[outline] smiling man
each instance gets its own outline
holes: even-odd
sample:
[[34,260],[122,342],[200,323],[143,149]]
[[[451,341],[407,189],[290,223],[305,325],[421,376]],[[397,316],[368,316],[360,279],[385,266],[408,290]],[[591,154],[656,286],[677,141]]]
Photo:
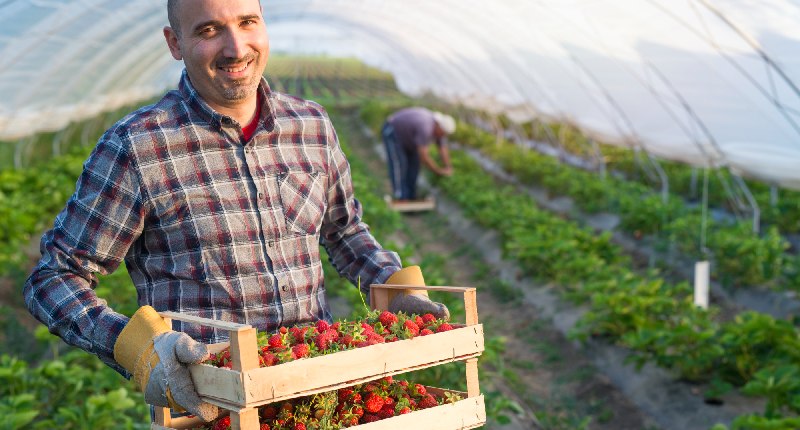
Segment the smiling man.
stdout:
[[[281,326],[332,319],[325,293],[319,245],[323,245],[338,272],[368,293],[370,283],[400,283],[418,268],[402,268],[397,254],[381,248],[361,219],[362,209],[353,194],[349,167],[327,114],[318,104],[271,91],[262,76],[270,52],[266,29],[258,0],[168,0],[169,26],[162,30],[171,54],[186,65],[177,88],[156,103],[131,113],[107,130],[86,162],[76,190],[41,241],[42,258],[24,286],[24,296],[30,312],[64,340],[94,354],[124,375],[135,379],[150,404],[184,409],[209,421],[217,415],[217,408],[198,398],[186,366],[207,358],[206,343],[226,341],[226,331],[176,322],[169,328],[156,312],[170,310],[203,317],[250,324],[260,330],[273,330]],[[94,293],[98,275],[114,272],[124,260],[137,289],[140,308],[131,318],[118,313]],[[389,310],[447,315],[446,307],[409,291],[394,298]]]

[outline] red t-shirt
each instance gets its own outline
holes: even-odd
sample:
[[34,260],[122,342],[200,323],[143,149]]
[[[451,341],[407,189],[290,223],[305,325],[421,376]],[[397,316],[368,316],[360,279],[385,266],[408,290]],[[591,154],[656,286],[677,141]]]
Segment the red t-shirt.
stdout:
[[256,114],[251,122],[241,128],[244,136],[244,141],[249,141],[256,129],[260,118],[262,101],[261,98],[261,93],[259,92],[257,96],[257,107]]

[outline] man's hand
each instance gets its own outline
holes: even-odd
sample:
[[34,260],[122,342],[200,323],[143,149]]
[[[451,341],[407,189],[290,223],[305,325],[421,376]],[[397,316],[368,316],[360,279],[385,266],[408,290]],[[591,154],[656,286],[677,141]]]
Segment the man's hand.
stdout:
[[[445,305],[441,303],[431,301],[428,297],[427,291],[421,290],[408,289],[390,294],[389,305],[389,311],[394,313],[401,312],[420,315],[430,313],[439,318],[449,319],[449,311]],[[419,266],[409,266],[398,271],[393,274],[387,279],[386,284],[417,286],[425,286],[425,282]]]
[[114,349],[114,358],[133,375],[133,379],[144,393],[146,403],[156,406],[170,407],[178,411],[185,410],[207,421],[215,419],[219,415],[218,407],[202,401],[199,397],[193,384],[187,365],[202,362],[208,355],[207,345],[191,339],[188,335],[171,330],[164,321],[152,307],[144,306],[135,313],[116,341]]

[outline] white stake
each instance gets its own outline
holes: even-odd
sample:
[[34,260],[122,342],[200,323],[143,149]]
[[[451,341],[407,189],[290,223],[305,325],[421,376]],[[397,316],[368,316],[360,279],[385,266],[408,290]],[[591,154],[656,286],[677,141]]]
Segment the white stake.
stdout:
[[695,264],[694,295],[694,304],[704,309],[708,309],[709,297],[709,261],[700,261]]

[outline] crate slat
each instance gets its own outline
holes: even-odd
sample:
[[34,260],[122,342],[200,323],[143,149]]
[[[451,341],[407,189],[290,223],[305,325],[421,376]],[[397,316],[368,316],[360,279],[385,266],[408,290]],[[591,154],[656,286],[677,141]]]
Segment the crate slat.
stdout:
[[190,370],[199,394],[224,406],[251,407],[295,397],[313,394],[409,371],[480,356],[484,349],[483,325],[478,324],[407,340],[369,346],[306,359],[297,360],[275,366],[254,369],[242,373],[240,379],[234,371],[206,365],[192,365]]

